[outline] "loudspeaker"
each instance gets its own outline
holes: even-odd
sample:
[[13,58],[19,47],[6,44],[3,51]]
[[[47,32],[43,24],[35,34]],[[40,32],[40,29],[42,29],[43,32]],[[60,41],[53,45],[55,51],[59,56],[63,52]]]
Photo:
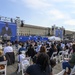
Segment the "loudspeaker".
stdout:
[[48,28],[48,36],[50,36],[50,28]]
[[65,28],[63,31],[63,35],[65,35]]
[[11,23],[13,23],[13,19],[11,17]]
[[21,27],[25,26],[24,25],[23,20],[21,20]]
[[54,26],[52,26],[52,31],[54,31]]

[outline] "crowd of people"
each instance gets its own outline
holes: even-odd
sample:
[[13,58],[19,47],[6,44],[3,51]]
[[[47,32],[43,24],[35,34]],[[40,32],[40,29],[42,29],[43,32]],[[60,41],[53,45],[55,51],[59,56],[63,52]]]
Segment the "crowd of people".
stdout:
[[[64,42],[66,41],[62,42],[58,42],[44,41],[36,41],[30,40],[26,42],[16,42],[18,43],[10,42],[2,43],[2,41],[0,41],[0,62],[3,61],[7,60],[7,65],[11,65],[15,63],[16,61],[15,62],[15,57],[18,56],[17,63],[21,63],[22,61],[23,60],[27,57],[31,57],[32,63],[33,64],[29,66],[25,71],[25,75],[53,75],[53,70],[52,70],[55,65],[56,65],[56,61],[52,59],[51,58],[51,57],[53,53],[53,52],[57,52],[57,56],[59,52],[62,51],[67,51],[65,52],[67,53],[63,52],[64,58],[66,53],[69,54],[71,53],[72,54],[71,58],[65,59],[67,61],[63,61],[61,67],[62,65],[62,69],[66,69],[67,66],[69,69],[69,70],[74,67],[75,63],[75,57],[74,59],[75,53],[75,44],[72,42]],[[18,67],[19,69],[18,65],[16,70],[18,71]],[[26,53],[21,53],[24,51]],[[0,64],[0,70],[1,68],[2,64],[1,66]],[[15,52],[16,49],[16,54]]]

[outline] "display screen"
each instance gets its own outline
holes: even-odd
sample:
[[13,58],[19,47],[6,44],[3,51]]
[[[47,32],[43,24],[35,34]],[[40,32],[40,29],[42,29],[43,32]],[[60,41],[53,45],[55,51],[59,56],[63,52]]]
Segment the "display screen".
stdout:
[[4,22],[0,21],[0,36],[16,36],[17,34],[17,25],[14,23]]
[[63,38],[63,30],[61,29],[56,29],[55,32],[55,36],[58,37]]

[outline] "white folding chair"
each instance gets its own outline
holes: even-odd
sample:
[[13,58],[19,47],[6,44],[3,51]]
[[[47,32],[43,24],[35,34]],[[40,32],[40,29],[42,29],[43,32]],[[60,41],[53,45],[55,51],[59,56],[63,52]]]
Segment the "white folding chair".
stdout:
[[71,68],[71,72],[70,75],[75,75],[75,65],[72,70]]
[[4,72],[5,74],[6,75],[7,67],[7,61],[2,61],[1,63],[0,61],[0,65],[4,65],[5,67],[5,68],[0,70],[0,72]]
[[64,53],[65,58],[69,58],[68,57],[69,53],[68,55],[69,50],[65,50]]
[[21,62],[25,59],[25,55],[23,54],[20,55],[19,54],[17,58],[19,62],[18,65],[18,69],[17,73],[19,73],[22,69]]
[[72,54],[71,51],[68,55],[68,58],[71,58]]
[[57,74],[53,74],[56,75],[63,75],[65,71],[65,69],[62,70],[62,71]]
[[60,62],[62,62],[64,58],[63,53],[65,51],[59,51],[58,56],[59,63]]
[[31,62],[31,58],[30,57],[26,57],[21,63],[22,71],[22,75],[24,75],[24,73],[26,70],[29,65],[30,67]]
[[73,74],[69,74],[71,75],[75,75],[75,72],[71,73]]
[[52,57],[51,55],[51,59],[53,59],[57,62],[55,63],[58,63],[58,59],[57,52],[53,52]]
[[25,54],[26,51],[21,51],[22,54]]

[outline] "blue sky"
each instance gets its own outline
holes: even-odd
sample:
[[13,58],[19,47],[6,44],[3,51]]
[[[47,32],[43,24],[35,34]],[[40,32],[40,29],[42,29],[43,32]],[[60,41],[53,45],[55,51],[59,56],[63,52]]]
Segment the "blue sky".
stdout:
[[50,27],[55,24],[55,25],[59,27],[63,26],[64,28],[68,30],[75,31],[75,0],[0,0],[0,15],[2,16],[16,18],[16,16],[18,16],[22,19],[25,20],[25,23],[28,24],[41,26],[46,27]]

